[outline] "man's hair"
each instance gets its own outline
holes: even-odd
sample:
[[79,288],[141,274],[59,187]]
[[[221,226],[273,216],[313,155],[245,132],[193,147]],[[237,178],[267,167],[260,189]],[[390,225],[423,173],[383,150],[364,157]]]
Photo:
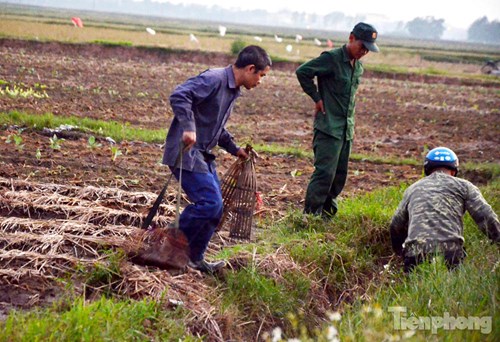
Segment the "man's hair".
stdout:
[[271,67],[272,62],[270,57],[264,49],[258,46],[254,45],[247,46],[239,52],[237,59],[235,63],[235,66],[240,69],[252,64],[256,66],[256,72],[263,70],[265,70],[267,66]]

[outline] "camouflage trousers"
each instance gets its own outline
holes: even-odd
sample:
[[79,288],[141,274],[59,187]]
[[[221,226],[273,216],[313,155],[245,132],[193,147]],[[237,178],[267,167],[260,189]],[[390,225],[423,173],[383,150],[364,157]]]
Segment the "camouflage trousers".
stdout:
[[423,262],[431,260],[434,257],[438,255],[443,255],[446,266],[451,270],[455,268],[462,262],[466,255],[462,241],[447,241],[445,242],[438,242],[416,243],[410,244],[404,248],[404,271],[409,272],[417,265]]

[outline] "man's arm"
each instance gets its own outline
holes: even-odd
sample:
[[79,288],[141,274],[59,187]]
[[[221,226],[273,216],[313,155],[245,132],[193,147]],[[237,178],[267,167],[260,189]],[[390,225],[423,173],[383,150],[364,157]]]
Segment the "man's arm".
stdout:
[[220,136],[218,141],[218,145],[223,148],[228,152],[235,156],[237,156],[240,148],[236,145],[233,139],[233,136],[225,129],[227,128],[223,128]]
[[403,255],[403,244],[406,239],[408,235],[408,225],[409,217],[407,209],[407,203],[406,196],[404,196],[395,213],[392,219],[390,226],[390,233],[391,237],[392,247],[394,251],[397,255]]
[[500,225],[498,217],[491,207],[486,201],[477,187],[472,184],[470,184],[468,188],[468,192],[465,205],[467,210],[482,232],[486,235],[493,241],[499,243],[500,241]]
[[333,72],[332,67],[332,56],[328,53],[322,53],[320,56],[305,63],[300,66],[296,71],[296,75],[301,86],[305,93],[311,97],[316,104],[321,100],[322,100],[320,94],[316,85],[314,81],[315,77],[325,75]]
[[234,142],[233,137],[224,127],[218,142],[218,145],[233,155],[245,160],[249,157],[247,152],[246,152],[244,148],[238,147]]

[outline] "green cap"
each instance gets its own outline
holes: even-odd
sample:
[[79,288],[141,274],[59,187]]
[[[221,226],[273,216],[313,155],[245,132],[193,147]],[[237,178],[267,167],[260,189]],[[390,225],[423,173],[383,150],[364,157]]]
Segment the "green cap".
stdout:
[[375,43],[378,35],[377,30],[372,26],[366,23],[360,22],[353,27],[352,33],[357,39],[362,41],[364,46],[370,51],[375,52],[379,52],[379,48]]

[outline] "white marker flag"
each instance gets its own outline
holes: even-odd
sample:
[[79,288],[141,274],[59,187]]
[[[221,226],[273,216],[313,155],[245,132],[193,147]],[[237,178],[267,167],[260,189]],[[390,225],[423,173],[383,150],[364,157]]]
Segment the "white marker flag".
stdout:
[[220,36],[223,36],[221,37],[225,36],[227,29],[225,26],[219,25],[219,30]]

